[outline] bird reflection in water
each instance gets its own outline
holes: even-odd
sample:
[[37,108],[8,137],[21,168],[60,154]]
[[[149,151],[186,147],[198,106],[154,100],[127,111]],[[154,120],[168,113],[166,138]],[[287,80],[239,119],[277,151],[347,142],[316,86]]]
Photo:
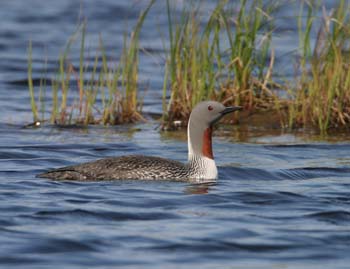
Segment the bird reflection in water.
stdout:
[[187,186],[184,191],[187,194],[208,194],[210,189],[211,188],[216,184],[212,182],[210,183],[192,184]]

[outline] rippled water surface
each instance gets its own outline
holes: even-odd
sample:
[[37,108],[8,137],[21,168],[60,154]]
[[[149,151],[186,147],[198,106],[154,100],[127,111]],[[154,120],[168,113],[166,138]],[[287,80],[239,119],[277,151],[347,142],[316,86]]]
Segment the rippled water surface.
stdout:
[[[35,178],[36,174],[50,168],[79,163],[105,157],[135,154],[153,155],[185,161],[187,156],[187,144],[182,134],[159,133],[153,120],[143,124],[113,127],[63,128],[48,126],[36,129],[21,127],[31,119],[26,82],[26,50],[29,38],[33,40],[37,48],[47,46],[49,66],[54,66],[57,53],[75,27],[80,7],[79,1],[33,1],[16,0],[2,3],[0,11],[0,251],[0,268],[260,268],[350,268],[350,144],[346,134],[339,139],[330,137],[325,140],[276,132],[263,134],[252,131],[249,135],[221,136],[214,138],[214,151],[219,169],[219,179],[216,184],[203,185],[169,182],[122,181],[108,182],[58,182]],[[106,47],[119,50],[125,25],[134,23],[145,2],[141,1],[129,2],[103,0],[97,5],[95,1],[82,1],[82,9],[89,22],[92,48],[94,36],[101,32],[105,36]],[[146,96],[145,111],[156,112],[161,110],[162,67],[145,56],[140,79],[152,86]],[[165,21],[162,3],[154,6],[154,14],[146,23],[146,30],[141,39],[143,45],[162,53],[161,39],[153,27]],[[291,49],[282,46],[297,33],[288,21],[288,8],[281,8],[280,51]],[[39,62],[33,75],[39,79],[42,55],[39,48],[33,58]]]

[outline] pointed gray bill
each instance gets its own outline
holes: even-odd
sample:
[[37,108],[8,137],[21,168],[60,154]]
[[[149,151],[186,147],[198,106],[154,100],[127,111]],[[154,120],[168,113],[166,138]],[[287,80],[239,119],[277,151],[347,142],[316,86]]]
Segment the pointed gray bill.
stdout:
[[220,113],[223,115],[227,115],[225,114],[231,113],[235,111],[242,110],[242,107],[240,106],[229,106],[231,107],[227,107]]

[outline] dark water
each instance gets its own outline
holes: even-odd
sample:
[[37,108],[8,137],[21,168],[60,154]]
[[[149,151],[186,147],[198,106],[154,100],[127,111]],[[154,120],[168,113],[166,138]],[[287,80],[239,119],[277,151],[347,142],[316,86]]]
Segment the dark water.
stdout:
[[[38,129],[21,128],[31,120],[26,81],[26,49],[29,39],[34,40],[36,65],[34,76],[40,77],[42,53],[46,44],[49,58],[48,66],[55,66],[55,58],[69,35],[75,29],[81,1],[33,1],[16,0],[3,2],[0,11],[0,251],[0,268],[190,268],[323,268],[350,268],[350,143],[345,134],[338,143],[301,136],[276,134],[250,135],[244,139],[218,137],[214,139],[214,151],[219,167],[219,181],[214,185],[193,185],[184,183],[131,181],[113,182],[56,182],[35,178],[35,174],[50,168],[78,163],[104,157],[138,153],[165,157],[185,161],[187,152],[186,142],[181,135],[161,133],[155,129],[156,123],[111,127],[91,127],[87,129],[46,127]],[[145,2],[105,1],[83,1],[83,12],[88,18],[92,48],[94,39],[101,30],[108,48],[118,50],[121,46],[120,40],[126,24],[133,24]],[[162,67],[144,56],[141,78],[153,87],[146,96],[146,111],[161,111],[160,90],[162,83]],[[142,44],[157,51],[162,51],[159,34],[154,31],[154,25],[164,23],[164,5],[158,2],[146,24],[147,31],[142,36]],[[296,12],[285,8],[280,10],[280,34],[277,43],[282,54],[289,51],[288,39],[296,41],[296,27],[287,21]],[[283,56],[280,61],[283,66]]]

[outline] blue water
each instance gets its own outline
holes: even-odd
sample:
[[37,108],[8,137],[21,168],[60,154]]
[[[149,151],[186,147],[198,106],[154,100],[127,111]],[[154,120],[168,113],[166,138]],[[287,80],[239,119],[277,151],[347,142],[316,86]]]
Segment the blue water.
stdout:
[[[33,76],[40,78],[44,45],[49,57],[48,66],[54,68],[57,53],[75,27],[81,3],[69,1],[49,2],[16,0],[4,2],[0,11],[0,254],[0,268],[239,268],[350,268],[350,140],[346,135],[331,135],[325,140],[313,135],[285,134],[279,130],[261,131],[254,128],[240,130],[223,127],[214,139],[214,152],[219,168],[219,179],[216,184],[203,185],[169,182],[122,181],[108,182],[58,182],[35,178],[36,174],[50,168],[79,163],[105,157],[135,154],[153,155],[185,161],[187,156],[185,133],[160,133],[155,121],[133,125],[110,127],[60,128],[47,125],[39,129],[23,128],[31,119],[26,82],[26,50],[29,38],[36,42],[34,58],[37,62]],[[83,12],[88,18],[92,43],[100,31],[105,38],[107,48],[119,50],[121,46],[120,39],[126,24],[133,24],[146,2],[122,3],[105,0],[101,1],[83,1]],[[143,82],[152,86],[146,95],[146,111],[156,112],[161,110],[162,67],[144,55],[142,70]],[[151,30],[144,33],[141,39],[145,45],[161,54],[162,48],[158,34],[154,30],[154,24],[164,22],[163,3],[154,6],[153,15],[145,25]],[[281,55],[291,49],[283,46],[283,37],[294,39],[296,28],[286,19],[296,11],[281,8],[280,47]]]

